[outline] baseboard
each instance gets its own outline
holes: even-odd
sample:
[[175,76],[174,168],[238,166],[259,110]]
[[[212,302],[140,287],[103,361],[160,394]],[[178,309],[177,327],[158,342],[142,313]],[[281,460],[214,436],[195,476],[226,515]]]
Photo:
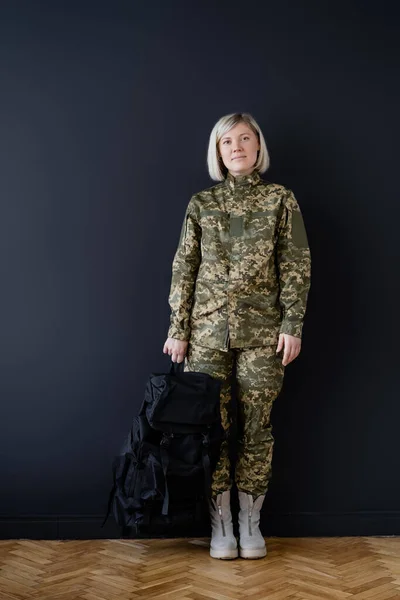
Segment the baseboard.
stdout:
[[[304,512],[300,513],[269,513],[263,512],[261,525],[263,533],[266,537],[306,537],[369,536],[400,536],[400,511],[389,511],[387,512],[363,512],[329,513]],[[32,515],[21,517],[0,517],[0,539],[117,539],[121,537],[120,530],[111,516],[105,526],[101,528],[103,517],[94,515],[80,515],[38,516]],[[168,533],[153,531],[150,535],[132,536],[133,537],[209,537],[209,527],[204,524],[196,528],[185,527],[184,531],[175,530]]]
[[330,513],[307,512],[262,514],[262,529],[265,536],[288,537],[306,537],[369,536],[385,536],[400,535],[400,511],[360,511],[356,512]]

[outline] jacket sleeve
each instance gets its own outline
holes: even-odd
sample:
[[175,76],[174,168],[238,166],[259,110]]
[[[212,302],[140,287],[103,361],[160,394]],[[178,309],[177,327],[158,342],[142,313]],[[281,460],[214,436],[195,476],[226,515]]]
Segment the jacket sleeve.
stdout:
[[193,196],[186,209],[182,225],[177,249],[172,264],[172,277],[169,296],[169,304],[171,309],[170,324],[168,331],[168,337],[184,341],[189,341],[190,337],[190,318],[197,275],[201,260],[201,228],[198,221],[193,203]]
[[301,211],[292,190],[287,190],[282,206],[282,212],[278,227],[277,252],[276,256],[279,276],[280,290],[279,300],[283,311],[280,333],[284,333],[301,338],[304,319],[311,278],[311,258],[307,235]]

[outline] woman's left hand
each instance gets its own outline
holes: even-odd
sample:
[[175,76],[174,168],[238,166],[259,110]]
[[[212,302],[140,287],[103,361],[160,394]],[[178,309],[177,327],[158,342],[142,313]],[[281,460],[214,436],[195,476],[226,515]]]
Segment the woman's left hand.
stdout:
[[287,365],[295,359],[299,355],[301,348],[301,338],[296,337],[282,332],[279,336],[278,346],[276,352],[279,353],[284,348],[284,353],[282,362],[283,366]]

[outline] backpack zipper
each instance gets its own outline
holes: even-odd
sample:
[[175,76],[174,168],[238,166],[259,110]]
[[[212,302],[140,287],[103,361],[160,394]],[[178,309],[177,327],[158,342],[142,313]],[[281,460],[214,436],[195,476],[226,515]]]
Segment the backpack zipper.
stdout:
[[228,349],[229,333],[229,324],[227,324],[226,330],[224,343],[225,347],[227,347]]
[[252,525],[251,521],[252,511],[252,506],[253,508],[252,502],[253,501],[249,500],[249,504],[250,504],[249,508],[248,523],[249,532],[249,536],[252,536]]
[[249,530],[249,536],[252,536],[251,521],[251,519],[252,511],[250,507],[249,512],[248,522]]
[[128,492],[128,497],[131,497],[135,489],[138,475],[139,466],[141,463],[141,459],[142,449],[140,445],[140,443],[137,450],[136,459],[136,466],[134,476],[132,479]]
[[164,432],[160,443],[163,445],[169,446],[171,437],[172,438],[174,438],[174,433],[168,433]]
[[223,537],[226,537],[225,527],[222,515],[222,510],[221,505],[218,505],[218,512],[220,517],[222,529]]

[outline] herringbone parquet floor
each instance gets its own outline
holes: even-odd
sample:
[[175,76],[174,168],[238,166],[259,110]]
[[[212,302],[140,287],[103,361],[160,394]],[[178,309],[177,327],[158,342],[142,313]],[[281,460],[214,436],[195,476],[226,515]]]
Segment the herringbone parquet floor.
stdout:
[[48,541],[26,540],[0,540],[0,600],[149,600],[153,599],[176,600],[331,600],[400,600],[400,538],[359,537],[355,538],[267,538],[268,556],[260,560],[246,560],[220,561],[210,558],[208,552],[209,539],[128,540]]

